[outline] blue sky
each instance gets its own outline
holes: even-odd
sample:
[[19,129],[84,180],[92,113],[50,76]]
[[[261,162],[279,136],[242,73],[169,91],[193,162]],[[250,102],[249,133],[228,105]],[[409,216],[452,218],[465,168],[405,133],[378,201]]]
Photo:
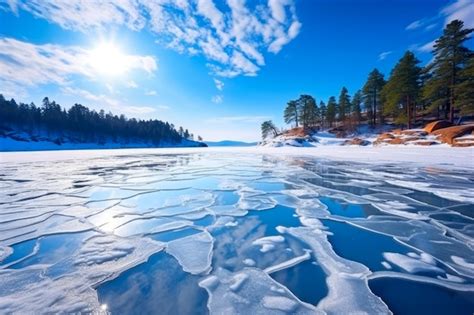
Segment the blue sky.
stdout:
[[[43,97],[48,96],[67,108],[77,102],[95,109],[102,109],[139,118],[157,118],[186,128],[207,140],[227,139],[253,141],[260,138],[260,123],[269,118],[283,128],[282,113],[287,101],[305,92],[324,102],[332,95],[337,96],[342,86],[346,86],[352,94],[363,85],[368,74],[375,66],[387,76],[393,66],[407,49],[413,50],[424,65],[431,59],[430,47],[446,23],[455,18],[463,19],[467,27],[474,27],[474,3],[470,0],[441,1],[437,0],[360,0],[270,0],[266,1],[212,0],[162,0],[154,2],[146,0],[90,1],[87,6],[79,6],[72,0],[49,1],[45,0],[0,0],[0,92],[19,101],[40,103]],[[472,48],[474,43],[471,39],[467,45]]]

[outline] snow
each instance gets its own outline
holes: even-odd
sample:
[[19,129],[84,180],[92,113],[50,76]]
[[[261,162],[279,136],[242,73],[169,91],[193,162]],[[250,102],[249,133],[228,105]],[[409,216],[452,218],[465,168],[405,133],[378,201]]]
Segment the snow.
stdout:
[[47,141],[43,140],[37,141],[20,141],[7,137],[0,136],[0,152],[19,151],[28,151],[51,150],[70,150],[109,149],[132,148],[147,148],[164,147],[162,148],[171,147],[194,147],[199,146],[197,142],[186,140],[184,140],[180,143],[163,143],[156,145],[144,142],[131,142],[123,143],[110,141],[104,144],[101,144],[94,142],[89,143],[85,142],[74,142],[68,141],[64,142],[59,145],[52,141]]
[[118,157],[133,154],[140,154],[144,155],[151,154],[187,154],[194,153],[223,154],[262,154],[282,156],[304,156],[344,161],[350,160],[354,162],[371,163],[412,163],[425,166],[435,166],[443,168],[453,167],[474,169],[474,147],[460,148],[443,145],[429,147],[417,146],[395,146],[375,147],[341,146],[325,146],[305,148],[282,147],[278,148],[256,147],[240,147],[180,148],[134,149],[100,150],[57,151],[53,154],[44,151],[26,152],[0,152],[0,163],[17,162],[49,161],[53,160],[82,159],[105,157]]
[[302,262],[310,259],[311,257],[310,252],[309,250],[305,250],[305,254],[298,256],[286,261],[276,265],[266,268],[264,271],[270,274],[275,272],[289,268],[294,266]]
[[454,255],[452,256],[451,257],[452,261],[458,265],[462,266],[466,268],[469,268],[474,269],[474,262],[468,262],[465,258]]
[[255,266],[256,262],[253,260],[249,258],[245,259],[244,258],[243,262],[245,265],[250,266],[250,267]]
[[275,249],[275,247],[274,243],[280,243],[285,241],[284,237],[280,235],[278,236],[271,236],[265,237],[255,240],[252,244],[254,245],[261,246],[260,250],[263,254],[264,253],[271,251]]
[[228,140],[223,140],[221,141],[204,141],[207,145],[211,147],[222,146],[233,146],[231,147],[240,146],[253,146],[257,145],[257,142],[247,142]]
[[232,280],[235,281],[229,287],[230,290],[235,292],[240,290],[240,289],[244,283],[248,280],[249,276],[249,275],[244,273],[240,273],[240,274],[235,275]]
[[419,260],[397,253],[392,253],[388,252],[383,254],[384,258],[389,262],[405,270],[410,273],[417,273],[426,271],[443,274],[444,272],[443,270],[437,267],[432,264]]
[[284,242],[285,240],[285,238],[283,236],[279,235],[277,236],[269,236],[261,238],[258,239],[253,242],[254,245],[262,245],[270,243],[277,243]]
[[370,313],[385,314],[390,313],[387,307],[380,298],[374,295],[370,290],[365,279],[370,273],[369,269],[363,265],[337,256],[328,240],[326,234],[317,232],[316,227],[304,227],[290,228],[286,231],[291,235],[306,242],[314,253],[317,253],[316,258],[317,262],[326,273],[327,277],[326,283],[329,291],[327,296],[320,301],[317,306],[321,310],[335,314],[360,313]]
[[260,251],[263,253],[266,253],[275,249],[275,245],[273,244],[265,244],[261,245]]
[[469,202],[474,203],[474,198],[472,197],[474,194],[474,188],[457,189],[457,187],[440,187],[440,185],[433,186],[432,184],[424,182],[413,181],[397,180],[388,180],[387,182],[394,185],[406,188],[410,188],[416,190],[428,192],[432,193],[441,197],[447,199],[464,202]]
[[290,312],[293,314],[323,314],[314,307],[299,300],[285,287],[274,280],[266,273],[261,270],[254,268],[245,268],[239,272],[233,273],[225,269],[220,268],[207,278],[200,281],[199,285],[205,289],[209,293],[208,308],[211,314],[286,314]]
[[66,313],[93,312],[100,308],[96,293],[93,287],[107,279],[112,279],[123,271],[133,267],[147,260],[149,256],[163,249],[163,244],[144,239],[125,239],[109,235],[97,235],[88,239],[78,254],[59,258],[55,264],[39,265],[32,265],[27,268],[2,270],[0,274],[0,308],[3,312],[23,314],[48,312],[55,313]]
[[11,247],[5,246],[1,246],[0,249],[0,262],[4,260],[7,257],[13,253],[13,251]]
[[[378,271],[380,272],[375,272],[368,276],[368,280],[380,278],[393,278],[402,279],[424,283],[432,284],[456,291],[461,291],[474,292],[474,286],[471,284],[465,284],[461,282],[459,278],[455,276],[453,277],[449,275],[446,279],[439,276],[435,278],[418,275],[405,273],[401,273],[390,271]],[[457,294],[454,291],[453,294]]]
[[286,297],[280,296],[264,296],[263,301],[263,306],[268,309],[278,310],[290,313],[293,312],[298,305],[296,302]]
[[177,260],[183,268],[183,270],[193,274],[208,273],[211,268],[211,261],[214,238],[207,232],[203,232],[201,233],[195,234],[169,242],[167,246],[166,251],[177,259]]

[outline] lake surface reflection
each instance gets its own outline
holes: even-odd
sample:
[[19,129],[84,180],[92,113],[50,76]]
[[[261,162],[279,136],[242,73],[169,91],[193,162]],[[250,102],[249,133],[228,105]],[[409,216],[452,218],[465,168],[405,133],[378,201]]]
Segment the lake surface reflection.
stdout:
[[354,312],[381,313],[472,314],[474,310],[474,172],[470,170],[427,169],[410,164],[362,164],[307,158],[238,154],[137,154],[132,150],[126,155],[26,163],[2,163],[0,178],[0,307],[1,313],[88,312],[120,314],[218,314]]

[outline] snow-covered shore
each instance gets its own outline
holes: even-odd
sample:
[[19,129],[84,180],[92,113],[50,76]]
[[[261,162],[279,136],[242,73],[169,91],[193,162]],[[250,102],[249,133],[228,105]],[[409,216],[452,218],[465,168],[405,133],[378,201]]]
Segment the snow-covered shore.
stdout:
[[428,167],[455,168],[461,168],[474,169],[474,148],[457,148],[447,145],[427,146],[429,147],[396,145],[386,146],[323,146],[313,147],[220,147],[198,148],[169,148],[135,149],[97,150],[71,150],[53,151],[7,152],[0,153],[0,163],[17,162],[27,162],[49,160],[77,159],[108,156],[109,157],[134,154],[138,155],[153,154],[187,154],[198,153],[207,154],[266,154],[278,157],[295,156],[304,156],[342,161],[348,161],[368,163],[412,163]]
[[[157,146],[151,143],[137,142],[126,143],[114,142],[110,142],[103,144],[84,142],[86,143],[77,143],[67,142],[59,145],[50,141],[26,142],[13,140],[9,138],[0,138],[0,152],[25,151],[39,151],[70,150],[91,150],[114,149],[137,148],[156,148]],[[171,144],[163,143],[158,146],[160,147],[197,147],[197,142],[186,140],[179,144]]]
[[45,136],[40,137],[40,139],[35,141],[32,140],[30,135],[25,133],[19,133],[14,135],[23,140],[19,140],[12,137],[0,136],[0,152],[21,151],[34,151],[57,150],[91,150],[114,149],[137,148],[175,147],[196,147],[200,145],[200,142],[183,139],[182,143],[162,143],[158,145],[148,142],[144,142],[134,141],[130,142],[120,141],[114,141],[110,140],[102,144],[95,142],[82,142],[72,141],[66,137],[62,137],[63,141],[58,143]]

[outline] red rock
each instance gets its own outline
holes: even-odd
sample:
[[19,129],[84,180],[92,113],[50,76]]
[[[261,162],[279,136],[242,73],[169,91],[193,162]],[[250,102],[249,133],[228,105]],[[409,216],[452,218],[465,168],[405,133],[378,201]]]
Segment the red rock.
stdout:
[[469,142],[465,141],[467,142],[454,142],[452,145],[452,147],[469,147],[474,146],[474,140],[473,142]]
[[416,136],[426,136],[427,134],[427,132],[418,130],[414,130],[408,129],[410,130],[404,130],[400,132],[401,135]]
[[446,127],[451,127],[452,125],[449,121],[443,120],[439,120],[430,123],[425,126],[424,129],[426,132],[431,133],[439,129],[448,128]]
[[396,137],[393,134],[389,133],[383,133],[378,136],[377,140],[382,140],[393,139]]
[[413,142],[413,144],[423,146],[428,146],[435,145],[438,143],[434,141],[415,141],[417,142]]
[[406,140],[401,138],[395,138],[393,139],[387,140],[386,143],[394,145],[405,144]]
[[315,130],[308,128],[306,129],[302,127],[296,127],[294,128],[293,128],[284,132],[283,134],[284,136],[293,137],[303,137],[308,136],[314,133]]
[[370,144],[370,142],[366,140],[359,138],[354,138],[352,139],[347,140],[342,144],[345,145],[354,145],[365,146],[369,144]]
[[448,128],[439,129],[433,132],[434,135],[437,135],[438,139],[441,141],[452,145],[454,143],[454,139],[456,138],[472,132],[474,131],[474,124],[469,124],[471,125],[464,125],[448,127]]

